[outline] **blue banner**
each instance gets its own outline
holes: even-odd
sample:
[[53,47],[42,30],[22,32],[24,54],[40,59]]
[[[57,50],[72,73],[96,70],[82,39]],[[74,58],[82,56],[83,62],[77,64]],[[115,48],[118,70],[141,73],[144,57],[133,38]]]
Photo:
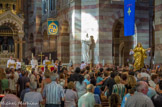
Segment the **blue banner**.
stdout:
[[48,20],[48,35],[58,35],[59,33],[59,22],[57,21],[52,20]]
[[135,34],[135,0],[124,0],[124,35],[127,36],[131,36]]

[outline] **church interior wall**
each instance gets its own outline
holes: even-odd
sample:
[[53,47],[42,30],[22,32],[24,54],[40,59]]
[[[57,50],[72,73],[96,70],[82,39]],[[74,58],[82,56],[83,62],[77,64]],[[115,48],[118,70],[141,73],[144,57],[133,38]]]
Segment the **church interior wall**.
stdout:
[[[99,46],[100,52],[99,50],[100,60],[100,64],[104,58],[106,64],[107,63],[113,63],[114,58],[112,54],[112,45],[113,39],[112,41],[113,35],[113,26],[116,20],[117,20],[124,17],[123,12],[124,14],[123,10],[124,6],[123,7],[124,2],[122,3],[112,3],[108,1],[105,0],[100,2],[99,22],[99,30],[100,28],[99,35]],[[141,3],[136,3],[136,20],[138,20],[139,21],[137,27],[137,34],[138,38],[137,42],[142,42],[145,48],[148,48],[149,44],[149,33],[148,26],[149,28],[148,21],[149,17],[148,16],[148,3],[140,4]],[[133,40],[129,41],[131,40],[127,39],[126,42],[133,45],[135,41]],[[132,48],[132,46],[129,47],[129,49],[126,50],[128,50]],[[129,52],[124,52],[128,55]],[[119,54],[118,52],[117,54]],[[144,7],[146,8],[143,8]]]
[[90,41],[90,36],[93,36],[95,42],[94,47],[94,56],[93,60],[94,64],[98,64],[99,60],[99,41],[98,43],[99,35],[99,26],[98,22],[99,23],[98,19],[99,13],[99,4],[98,0],[82,0],[81,7],[81,35],[82,51],[82,61],[85,61],[85,63],[91,63],[89,62],[91,61],[86,59],[90,59],[91,55],[87,56],[86,53],[90,52],[89,48],[88,51],[86,48],[90,47],[88,45],[88,47],[82,42]]
[[154,63],[157,64],[162,64],[162,1],[160,0],[156,0],[155,3],[155,27],[154,25],[155,29],[155,54]]
[[[113,44],[113,28],[115,21],[121,19],[119,18],[123,18],[123,6],[124,2],[120,2],[112,3],[110,1],[106,0],[77,0],[72,2],[68,5],[62,9],[58,10],[58,17],[54,17],[59,21],[60,25],[60,29],[63,24],[64,20],[68,22],[68,30],[65,35],[60,33],[55,39],[58,39],[56,40],[57,48],[57,55],[60,59],[63,58],[70,60],[74,63],[73,64],[79,65],[82,60],[83,60],[82,55],[82,41],[86,36],[86,34],[95,36],[96,47],[95,48],[95,64],[100,63],[100,64],[104,61],[111,64],[113,63],[112,46],[113,48],[112,42]],[[140,4],[142,3],[137,3],[136,8],[136,16],[137,38],[137,42],[142,42],[144,48],[148,48],[149,46],[149,29],[148,20],[148,3]],[[38,4],[33,6],[39,6],[36,8],[36,12],[31,12],[31,13],[36,15],[32,15],[30,16],[35,16],[30,20],[36,20],[35,28],[33,27],[31,31],[35,36],[36,37],[35,42],[38,42],[33,46],[38,46],[42,43],[41,41],[42,33],[43,29],[47,29],[46,25],[46,21],[41,22],[43,17],[41,17],[41,11],[42,11]],[[127,43],[132,44],[129,48],[132,48],[132,46],[136,43],[134,40],[126,39]],[[69,52],[70,58],[68,59],[67,57]],[[128,49],[124,52],[128,54]],[[90,25],[92,23],[97,23],[94,25],[95,24]],[[67,47],[68,42],[69,40],[69,44]],[[67,46],[66,48],[62,47]],[[62,7],[61,5],[60,8]],[[60,36],[63,35],[62,37]]]

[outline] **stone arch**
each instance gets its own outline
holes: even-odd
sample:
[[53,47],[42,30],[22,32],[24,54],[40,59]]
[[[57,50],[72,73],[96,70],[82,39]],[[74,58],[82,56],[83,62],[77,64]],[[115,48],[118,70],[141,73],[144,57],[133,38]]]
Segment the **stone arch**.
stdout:
[[61,24],[60,30],[60,34],[58,40],[58,47],[57,51],[58,49],[57,55],[58,53],[58,59],[59,59],[64,63],[69,63],[70,57],[70,38],[69,34],[70,36],[69,29],[69,24],[67,20],[64,20]]
[[123,41],[121,44],[120,42],[119,49],[119,65],[125,64],[124,63],[124,57],[125,59],[124,52],[124,46],[125,48],[124,43]]
[[116,20],[113,26],[112,33],[112,53],[114,60],[113,58],[113,63],[118,66],[119,65],[127,65],[127,60],[130,60],[131,56],[129,56],[129,51],[132,47],[133,48],[134,41],[134,37],[133,36],[125,37],[124,36],[124,22],[123,18],[118,18],[120,19]]
[[[21,61],[23,57],[23,44],[22,40],[23,42],[24,33],[23,29],[24,19],[14,14],[10,11],[7,11],[3,13],[0,16],[0,30],[3,30],[1,31],[5,30],[6,27],[9,31],[10,28],[9,34],[8,32],[8,35],[6,35],[5,34],[5,37],[9,38],[11,38],[12,35],[12,40],[10,40],[11,46],[8,45],[8,43],[5,43],[5,45],[7,44],[9,48],[8,49],[6,48],[8,51],[9,53],[10,51],[11,50],[12,50],[12,48],[13,47],[14,47],[13,51],[12,51],[11,52],[12,55],[16,58],[19,58]],[[6,34],[7,33],[6,32],[1,33],[4,34],[2,33]],[[3,37],[4,37],[4,36],[4,35],[1,35],[0,36]],[[0,59],[0,60],[4,60],[5,59]],[[5,57],[3,58],[7,58],[9,57]],[[3,43],[2,45],[4,45]]]

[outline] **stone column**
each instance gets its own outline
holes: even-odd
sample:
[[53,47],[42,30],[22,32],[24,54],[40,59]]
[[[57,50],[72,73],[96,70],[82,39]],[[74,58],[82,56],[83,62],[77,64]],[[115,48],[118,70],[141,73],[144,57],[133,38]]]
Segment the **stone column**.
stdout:
[[22,61],[22,50],[23,46],[22,42],[22,38],[19,38],[19,43],[20,41],[19,46],[19,60]]
[[155,64],[162,64],[162,35],[161,37],[162,33],[162,1],[160,0],[155,0],[155,57],[154,61],[155,59]]
[[15,53],[15,58],[17,58],[17,53],[18,49],[17,51],[18,47],[17,42],[15,39],[14,41]]
[[24,42],[22,40],[24,36],[24,32],[22,31],[20,31],[18,35],[19,39],[18,44],[19,42],[19,60],[22,61],[22,58],[23,54],[22,56],[23,52],[23,44]]

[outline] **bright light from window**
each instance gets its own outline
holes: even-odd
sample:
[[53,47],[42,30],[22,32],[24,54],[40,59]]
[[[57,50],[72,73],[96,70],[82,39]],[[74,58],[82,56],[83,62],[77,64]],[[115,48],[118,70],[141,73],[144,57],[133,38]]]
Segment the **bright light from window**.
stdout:
[[72,15],[72,35],[74,39],[75,36],[75,10],[73,10]]
[[[90,39],[91,34],[94,38],[95,42],[97,41],[98,37],[98,30],[99,32],[98,25],[98,21],[94,18],[95,17],[88,13],[84,13],[83,11],[82,15],[82,19],[81,17],[82,21],[81,20],[82,26],[81,24],[82,27],[81,32],[82,32],[81,36],[81,40],[90,40]],[[87,33],[89,37],[87,38],[86,34],[87,36]]]

